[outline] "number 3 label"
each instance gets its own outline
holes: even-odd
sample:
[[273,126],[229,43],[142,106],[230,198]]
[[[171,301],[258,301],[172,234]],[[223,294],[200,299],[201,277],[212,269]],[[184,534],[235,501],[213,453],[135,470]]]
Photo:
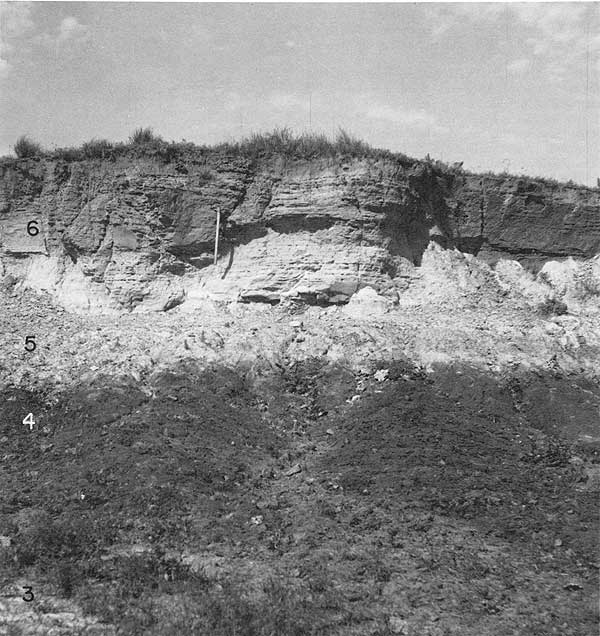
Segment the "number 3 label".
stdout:
[[25,590],[25,594],[23,595],[22,600],[26,602],[30,602],[34,600],[34,595],[32,591],[32,586],[24,586],[23,589]]

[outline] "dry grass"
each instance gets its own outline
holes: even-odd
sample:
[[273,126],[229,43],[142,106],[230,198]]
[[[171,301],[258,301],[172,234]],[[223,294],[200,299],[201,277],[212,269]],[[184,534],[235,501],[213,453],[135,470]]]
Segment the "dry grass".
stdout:
[[341,128],[336,137],[332,139],[321,133],[306,133],[296,134],[288,128],[278,128],[271,132],[263,133],[255,133],[237,142],[227,142],[214,146],[215,150],[232,153],[254,158],[264,156],[280,155],[300,159],[340,156],[347,156],[357,158],[363,157],[388,158],[403,158],[411,162],[415,161],[401,154],[394,154],[387,150],[374,148]]
[[441,172],[488,178],[494,180],[503,179],[532,181],[548,187],[573,187],[596,190],[600,188],[577,184],[571,180],[563,183],[548,177],[531,177],[521,174],[513,174],[506,171],[475,173],[462,167],[462,163],[450,164],[432,159],[428,154],[424,159],[418,160],[401,153],[374,147],[341,128],[334,138],[318,132],[295,133],[292,129],[285,127],[268,132],[257,132],[238,140],[227,141],[213,145],[197,144],[183,140],[178,142],[165,140],[150,127],[138,127],[129,136],[127,142],[114,142],[104,139],[93,139],[78,146],[66,147],[48,150],[24,135],[19,138],[13,147],[17,158],[43,157],[56,160],[77,161],[96,159],[113,161],[120,157],[144,157],[155,158],[168,163],[179,161],[203,161],[207,155],[216,153],[240,156],[252,161],[278,156],[296,160],[340,157],[356,158],[388,159],[399,162],[403,167],[411,167],[418,163],[428,165]]
[[129,145],[140,145],[152,143],[162,140],[160,136],[155,135],[152,128],[148,127],[144,128],[139,126],[130,136],[128,141]]
[[155,157],[168,163],[173,161],[198,159],[213,153],[237,155],[252,160],[274,156],[283,156],[294,159],[308,159],[330,157],[373,158],[388,158],[400,161],[408,167],[417,161],[401,153],[393,153],[387,150],[375,148],[342,129],[338,133],[333,139],[322,133],[294,133],[290,128],[278,128],[270,132],[254,133],[238,141],[229,141],[211,146],[195,144],[184,140],[180,142],[165,141],[150,128],[139,127],[131,133],[127,142],[114,142],[104,139],[93,139],[77,147],[66,147],[49,150],[44,149],[40,144],[22,136],[15,145],[15,152],[18,158],[41,157],[58,160],[71,161],[79,161],[92,159],[113,160],[119,157]]
[[21,135],[14,144],[14,152],[18,158],[28,158],[43,155],[43,151],[41,145],[27,137],[26,135]]

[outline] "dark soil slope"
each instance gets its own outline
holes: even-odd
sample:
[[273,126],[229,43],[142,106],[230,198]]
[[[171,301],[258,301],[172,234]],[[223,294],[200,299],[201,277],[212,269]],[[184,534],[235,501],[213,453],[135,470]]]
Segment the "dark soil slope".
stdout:
[[[600,460],[594,444],[582,443],[582,421],[558,415],[571,412],[575,396],[599,399],[600,389],[575,377],[490,377],[468,368],[425,374],[409,365],[395,364],[378,375],[356,375],[317,359],[295,364],[261,380],[260,394],[251,389],[242,376],[221,368],[201,373],[187,365],[147,380],[142,391],[134,381],[98,380],[94,386],[77,388],[53,401],[12,388],[1,395],[0,533],[11,542],[0,551],[6,596],[15,578],[35,587],[42,618],[59,597],[67,598],[105,622],[93,633],[230,635],[379,634],[489,636],[589,636],[597,624],[597,499],[591,477]],[[551,388],[557,408],[554,422],[535,420],[535,403]],[[33,404],[39,415],[32,431],[20,423]]]

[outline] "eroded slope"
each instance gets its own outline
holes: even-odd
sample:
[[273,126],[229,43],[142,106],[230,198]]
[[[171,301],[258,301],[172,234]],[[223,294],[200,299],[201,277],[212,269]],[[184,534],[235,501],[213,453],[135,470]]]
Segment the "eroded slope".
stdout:
[[[67,161],[46,159],[6,160],[0,167],[0,254],[2,270],[33,287],[50,291],[62,304],[75,311],[160,310],[207,297],[277,302],[290,296],[311,303],[343,303],[362,287],[369,286],[389,296],[404,292],[406,278],[416,274],[429,241],[475,253],[490,261],[509,256],[539,269],[548,258],[592,258],[600,249],[600,198],[599,191],[526,179],[466,175],[438,164],[385,156],[357,158],[343,156],[304,160],[277,155],[251,159],[209,150],[183,160],[166,161],[153,156],[119,157],[112,160]],[[222,214],[217,266],[213,266],[217,209]],[[29,234],[26,227],[33,220],[35,226]]]

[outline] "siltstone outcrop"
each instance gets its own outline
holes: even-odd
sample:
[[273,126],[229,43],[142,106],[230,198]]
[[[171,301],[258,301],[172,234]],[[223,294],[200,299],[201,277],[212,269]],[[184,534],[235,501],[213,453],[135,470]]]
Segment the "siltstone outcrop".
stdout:
[[[253,159],[210,150],[194,160],[167,162],[157,157],[119,157],[113,160],[70,161],[41,158],[3,161],[0,165],[0,274],[10,275],[27,286],[48,291],[69,310],[84,312],[166,310],[185,303],[192,307],[207,298],[276,303],[289,298],[312,304],[342,304],[366,286],[394,302],[421,276],[424,255],[432,246],[472,253],[492,266],[503,257],[518,261],[535,272],[551,260],[588,259],[600,252],[600,191],[522,178],[470,175],[430,162],[384,157],[352,158],[343,156],[304,160],[276,155]],[[220,222],[217,264],[213,264],[217,214]]]

